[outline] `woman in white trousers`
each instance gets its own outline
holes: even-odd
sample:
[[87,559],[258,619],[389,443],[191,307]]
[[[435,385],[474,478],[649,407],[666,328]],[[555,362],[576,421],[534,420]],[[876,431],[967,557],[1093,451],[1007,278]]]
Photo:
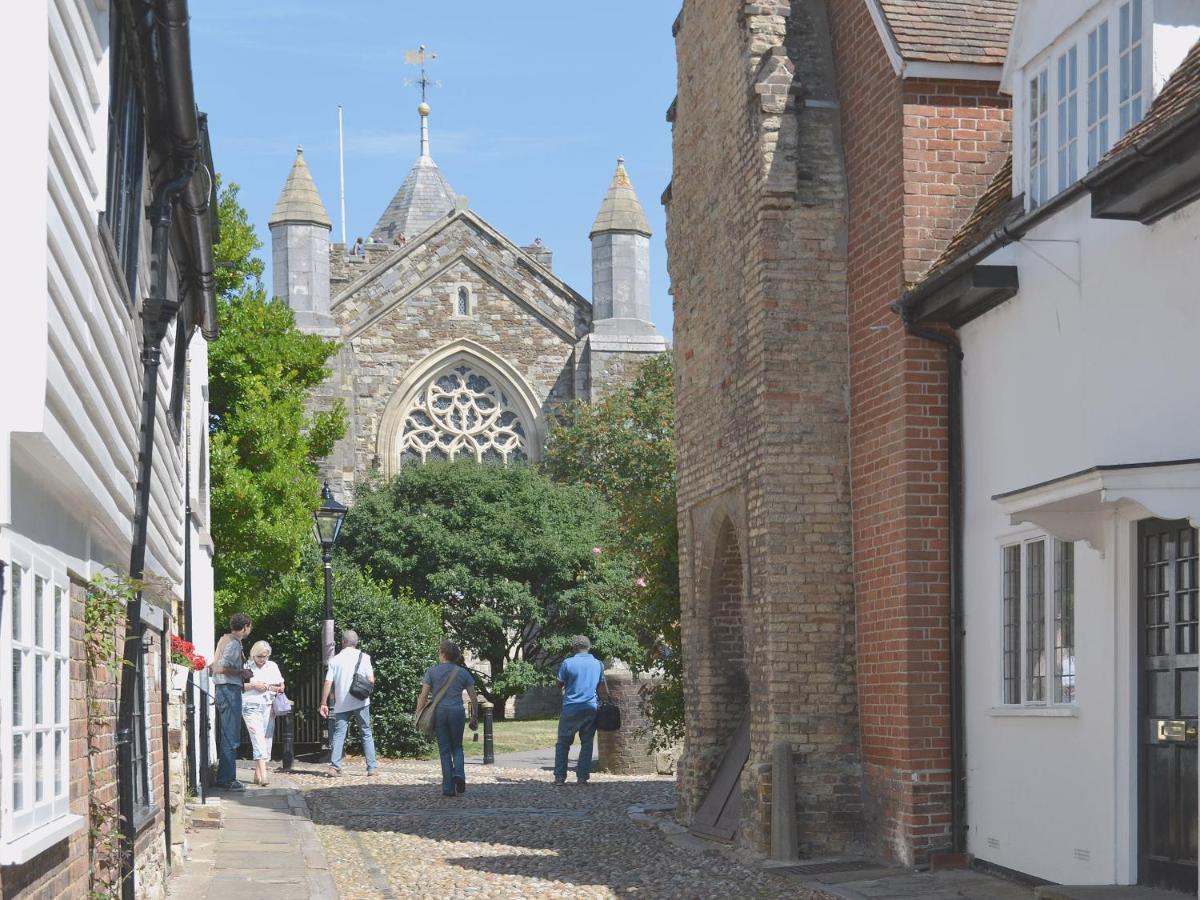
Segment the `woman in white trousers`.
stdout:
[[274,719],[273,702],[275,695],[285,690],[284,679],[276,663],[270,660],[272,651],[268,642],[259,640],[253,646],[246,666],[251,679],[243,686],[242,715],[253,746],[255,766],[255,783],[264,786],[268,785],[267,766],[270,761]]

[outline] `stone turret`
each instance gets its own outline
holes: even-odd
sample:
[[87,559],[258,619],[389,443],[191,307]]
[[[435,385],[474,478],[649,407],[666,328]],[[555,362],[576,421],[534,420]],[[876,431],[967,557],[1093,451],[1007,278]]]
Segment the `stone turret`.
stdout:
[[268,222],[271,235],[273,271],[273,295],[286,300],[295,313],[297,325],[302,331],[333,336],[339,333],[330,315],[330,291],[329,250],[331,222],[313,181],[301,148],[297,148],[295,161]]
[[650,319],[649,251],[650,227],[625,168],[623,158],[618,158],[616,170],[589,235],[592,247],[592,290],[593,320],[591,330],[580,353],[580,365],[576,381],[577,396],[595,399],[604,389],[630,380],[636,372],[636,363],[646,355],[665,351],[667,344]]

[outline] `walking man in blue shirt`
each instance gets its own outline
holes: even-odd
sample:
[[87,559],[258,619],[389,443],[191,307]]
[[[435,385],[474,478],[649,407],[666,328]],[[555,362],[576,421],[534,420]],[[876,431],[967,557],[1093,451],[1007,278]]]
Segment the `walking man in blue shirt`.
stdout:
[[563,697],[555,755],[554,785],[563,785],[566,781],[569,750],[577,733],[580,739],[580,750],[576,771],[578,783],[586,784],[589,779],[595,731],[595,718],[598,707],[597,687],[603,682],[608,698],[608,689],[603,677],[603,665],[590,653],[591,643],[588,637],[579,634],[570,640],[574,655],[563,660],[557,678]]

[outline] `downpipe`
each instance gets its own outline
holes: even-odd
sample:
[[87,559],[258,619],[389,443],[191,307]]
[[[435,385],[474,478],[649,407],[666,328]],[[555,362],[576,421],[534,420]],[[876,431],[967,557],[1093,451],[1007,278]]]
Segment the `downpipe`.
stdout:
[[[161,361],[161,344],[171,323],[177,316],[182,302],[167,298],[170,232],[174,208],[197,168],[195,156],[184,156],[176,174],[158,188],[152,205],[151,270],[152,279],[151,294],[143,303],[142,314],[143,321],[141,422],[131,555],[129,573],[133,581],[144,579],[157,402],[158,374]],[[138,689],[138,654],[142,652],[143,627],[141,620],[143,597],[140,588],[127,608],[119,709],[116,736],[118,759],[118,801],[122,832],[121,872],[122,900],[136,900],[134,877],[134,856],[136,833],[133,788],[133,733],[134,692]]]
[[953,336],[922,328],[914,323],[912,307],[901,304],[893,308],[900,314],[906,333],[938,344],[945,348],[949,372],[948,395],[948,462],[950,549],[950,657],[951,679],[950,687],[951,749],[951,853],[966,853],[967,843],[965,704],[963,581],[963,520],[962,367],[963,353],[959,341]]

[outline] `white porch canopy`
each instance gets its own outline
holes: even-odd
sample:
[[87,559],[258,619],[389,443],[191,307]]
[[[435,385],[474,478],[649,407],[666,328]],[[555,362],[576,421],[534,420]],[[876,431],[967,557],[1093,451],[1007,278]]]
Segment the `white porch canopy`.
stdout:
[[1112,531],[1106,526],[1117,509],[1132,507],[1146,516],[1169,520],[1186,519],[1200,527],[1200,459],[1099,466],[1027,487],[992,496],[1014,524],[1031,523],[1066,541],[1082,541],[1104,554]]

